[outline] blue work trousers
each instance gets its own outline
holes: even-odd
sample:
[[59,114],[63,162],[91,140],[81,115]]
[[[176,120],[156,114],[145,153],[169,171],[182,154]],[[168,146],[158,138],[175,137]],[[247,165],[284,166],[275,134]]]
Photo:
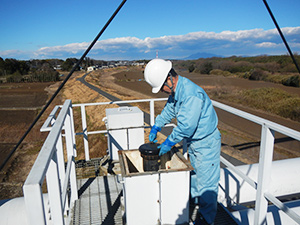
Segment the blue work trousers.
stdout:
[[209,224],[213,223],[217,212],[217,206],[218,184],[220,177],[220,160],[221,138],[220,132],[217,128],[212,134],[200,140],[191,141],[189,145],[189,155],[191,163],[195,170],[191,172],[191,196],[194,200],[196,204],[199,204],[199,211],[204,218]]

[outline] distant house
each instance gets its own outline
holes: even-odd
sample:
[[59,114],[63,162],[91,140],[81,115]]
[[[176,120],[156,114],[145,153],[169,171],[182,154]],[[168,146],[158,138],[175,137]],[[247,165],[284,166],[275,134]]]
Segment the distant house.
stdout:
[[7,81],[7,79],[5,78],[0,78],[0,83],[6,83]]
[[95,66],[91,66],[87,68],[87,71],[94,71],[96,69]]
[[146,64],[144,62],[140,63],[138,62],[134,62],[130,65],[135,66],[144,66]]
[[61,65],[57,65],[53,67],[55,68],[53,69],[57,70],[61,70]]

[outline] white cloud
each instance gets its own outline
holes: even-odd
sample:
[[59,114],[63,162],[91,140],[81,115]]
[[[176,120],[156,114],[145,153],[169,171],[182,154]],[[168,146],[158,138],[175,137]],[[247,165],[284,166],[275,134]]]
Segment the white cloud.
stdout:
[[[280,54],[284,54],[287,52],[279,35],[276,29],[267,30],[259,29],[251,29],[253,30],[224,31],[219,33],[202,31],[190,33],[184,35],[170,36],[166,36],[141,39],[134,37],[120,37],[112,39],[102,40],[97,42],[89,54],[89,57],[100,59],[128,59],[151,58],[155,57],[156,52],[158,49],[160,57],[166,57],[171,56],[175,58],[183,58],[198,52],[205,52],[223,56],[240,55]],[[63,46],[43,47],[34,52],[26,54],[39,58],[62,58],[75,57],[79,58],[91,43],[85,42],[81,43],[71,43]],[[281,29],[288,41],[294,52],[300,52],[300,27],[286,27]],[[0,53],[3,57],[16,57],[25,53],[12,50]]]
[[77,54],[77,53],[85,50],[89,45],[89,43],[85,42],[81,42],[83,43],[73,43],[62,46],[47,47],[43,47],[38,50],[35,52],[34,52],[36,56],[41,56],[54,55],[57,53],[64,52],[68,53]]
[[263,42],[261,43],[257,43],[256,46],[260,48],[272,48],[277,47],[281,44],[278,44],[270,42]]
[[7,50],[3,51],[0,51],[0,56],[4,58],[8,58],[12,55],[20,55],[24,53],[23,51],[15,50]]

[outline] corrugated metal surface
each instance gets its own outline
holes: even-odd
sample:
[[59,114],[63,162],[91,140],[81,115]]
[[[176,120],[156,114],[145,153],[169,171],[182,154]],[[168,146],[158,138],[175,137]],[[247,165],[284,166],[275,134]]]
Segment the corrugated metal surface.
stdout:
[[[220,204],[218,204],[217,209],[217,214],[214,223],[214,225],[237,225],[237,224],[234,219],[230,216],[226,209]],[[194,206],[190,206],[190,219],[191,221],[195,221],[197,216],[200,216],[198,215],[197,214],[197,210],[198,208]],[[202,221],[201,224],[203,225],[207,225],[209,224],[204,221]],[[189,224],[194,224],[192,223],[191,223]]]
[[109,225],[114,224],[122,224],[122,211],[121,207],[122,185],[117,182],[115,176],[101,176],[97,177],[78,180],[79,195],[79,199],[75,203],[73,216],[71,224],[75,225],[96,224],[105,224]]

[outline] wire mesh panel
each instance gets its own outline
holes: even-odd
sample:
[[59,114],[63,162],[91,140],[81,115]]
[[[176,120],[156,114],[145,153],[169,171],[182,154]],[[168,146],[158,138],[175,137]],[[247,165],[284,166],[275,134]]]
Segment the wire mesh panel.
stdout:
[[79,194],[79,199],[75,203],[73,216],[71,224],[75,225],[96,224],[122,224],[122,209],[121,205],[122,187],[117,181],[115,176],[100,176],[96,177],[78,180]]

